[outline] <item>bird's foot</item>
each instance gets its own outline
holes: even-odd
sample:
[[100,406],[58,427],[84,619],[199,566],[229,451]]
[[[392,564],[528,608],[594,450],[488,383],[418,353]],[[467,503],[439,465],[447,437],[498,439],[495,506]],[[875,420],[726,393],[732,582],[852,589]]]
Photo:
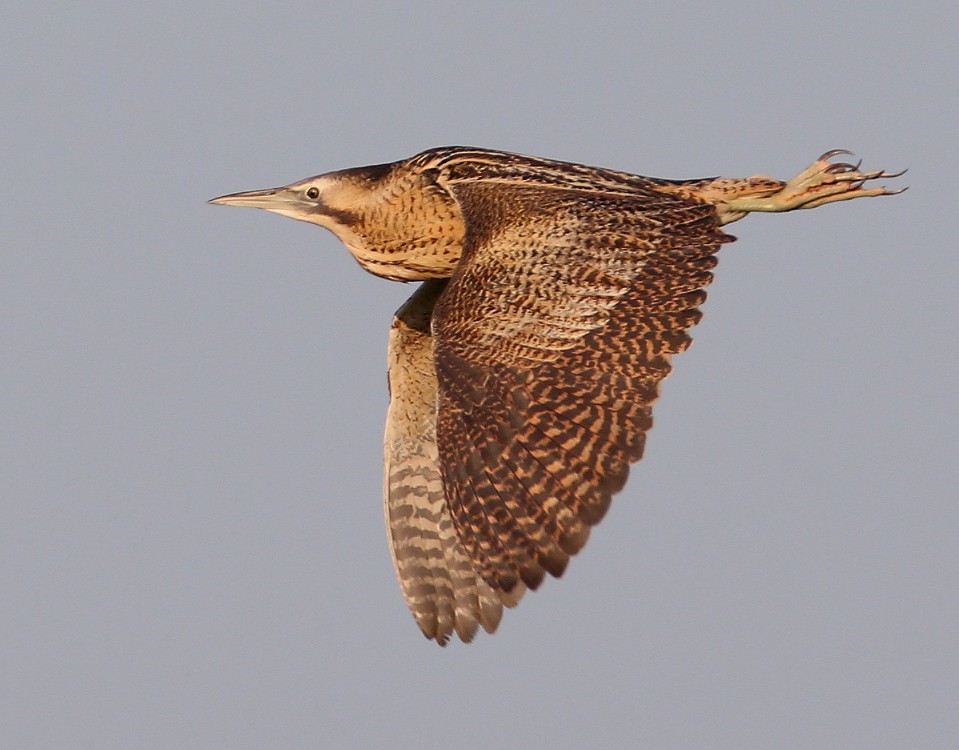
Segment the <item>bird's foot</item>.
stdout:
[[715,205],[723,224],[737,220],[752,212],[781,212],[817,207],[829,203],[864,197],[899,194],[906,189],[890,190],[884,187],[864,187],[871,180],[896,178],[906,172],[890,173],[880,170],[864,172],[859,170],[860,165],[843,162],[834,163],[830,160],[849,151],[838,149],[824,154],[807,168],[785,183],[762,175],[738,180],[719,179],[705,186],[700,197]]
[[906,189],[890,190],[884,187],[864,187],[869,181],[880,179],[890,179],[900,176],[906,172],[890,173],[880,170],[865,172],[859,170],[861,162],[854,164],[843,162],[834,163],[830,160],[838,156],[852,153],[841,148],[824,153],[810,166],[782,185],[780,190],[765,196],[744,196],[730,200],[727,205],[730,211],[736,213],[747,213],[756,211],[777,212],[814,208],[829,203],[864,197],[899,194]]

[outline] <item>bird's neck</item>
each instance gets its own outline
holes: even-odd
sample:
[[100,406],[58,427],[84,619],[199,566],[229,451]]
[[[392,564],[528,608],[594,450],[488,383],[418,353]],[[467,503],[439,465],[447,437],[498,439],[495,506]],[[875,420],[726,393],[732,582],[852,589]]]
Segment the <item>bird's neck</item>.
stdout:
[[338,227],[334,231],[362,267],[373,274],[395,280],[424,280],[450,277],[462,254],[465,229],[459,206],[447,191],[434,185],[414,185],[411,180],[409,185],[394,183],[390,191],[377,196],[351,225]]

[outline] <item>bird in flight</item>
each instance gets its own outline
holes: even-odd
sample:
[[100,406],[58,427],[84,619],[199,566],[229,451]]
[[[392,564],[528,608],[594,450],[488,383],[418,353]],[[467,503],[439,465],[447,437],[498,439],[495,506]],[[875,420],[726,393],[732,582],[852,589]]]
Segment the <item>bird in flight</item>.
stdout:
[[393,280],[423,282],[393,317],[388,346],[389,403],[384,444],[384,507],[393,562],[404,598],[424,635],[444,646],[454,632],[468,643],[480,626],[490,633],[498,627],[503,606],[514,607],[526,589],[537,589],[547,573],[558,578],[627,479],[630,465],[641,457],[660,383],[671,370],[671,357],[689,346],[721,244],[734,240],[720,228],[753,212],[783,212],[852,199],[901,193],[872,185],[874,180],[900,176],[834,160],[848,151],[831,150],[787,182],[766,177],[669,180],[479,148],[443,147],[388,164],[334,171],[277,188],[224,195],[210,203],[259,208],[331,229],[366,271]]

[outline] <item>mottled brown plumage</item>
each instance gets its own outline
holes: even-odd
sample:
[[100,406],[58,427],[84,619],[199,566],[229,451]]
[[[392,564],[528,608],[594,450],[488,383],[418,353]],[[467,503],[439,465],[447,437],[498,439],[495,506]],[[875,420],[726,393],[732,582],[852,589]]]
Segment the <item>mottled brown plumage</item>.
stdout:
[[897,175],[858,171],[858,165],[829,162],[842,151],[829,152],[787,183],[765,177],[671,181],[481,149],[451,147],[431,150],[402,162],[330,173],[275,189],[223,196],[212,202],[257,207],[331,228],[365,269],[390,279],[426,280],[394,317],[388,346],[390,399],[384,444],[384,503],[391,553],[404,597],[424,634],[443,645],[454,631],[463,641],[471,640],[478,626],[495,631],[504,605],[514,606],[526,588],[537,588],[547,574],[559,577],[626,481],[630,464],[640,459],[660,381],[670,372],[670,357],[687,348],[720,246],[731,239],[720,227],[753,211],[785,211],[893,191],[864,187],[865,181]]

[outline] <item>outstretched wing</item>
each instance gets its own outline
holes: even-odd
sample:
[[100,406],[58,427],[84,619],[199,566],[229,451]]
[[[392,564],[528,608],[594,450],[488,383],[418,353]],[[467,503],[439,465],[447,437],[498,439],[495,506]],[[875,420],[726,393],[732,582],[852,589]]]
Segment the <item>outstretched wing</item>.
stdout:
[[396,573],[406,601],[423,634],[444,645],[454,630],[463,641],[470,641],[479,625],[491,633],[499,623],[503,603],[512,606],[518,601],[522,588],[509,593],[494,592],[478,575],[456,534],[444,498],[435,438],[436,384],[430,321],[436,299],[446,285],[446,281],[426,281],[396,313],[391,328],[388,348],[390,400],[385,433],[384,505],[389,543]]
[[536,589],[546,573],[561,575],[570,557],[585,544],[591,526],[602,518],[613,494],[623,487],[630,463],[640,459],[659,382],[670,372],[670,356],[689,346],[687,330],[697,322],[720,244],[733,239],[720,231],[714,207],[658,188],[654,183],[633,189],[633,194],[475,180],[451,185],[467,226],[464,257],[436,305],[433,317],[434,353],[439,392],[436,437],[443,484],[454,527],[473,566],[495,591],[509,591],[521,584]]

